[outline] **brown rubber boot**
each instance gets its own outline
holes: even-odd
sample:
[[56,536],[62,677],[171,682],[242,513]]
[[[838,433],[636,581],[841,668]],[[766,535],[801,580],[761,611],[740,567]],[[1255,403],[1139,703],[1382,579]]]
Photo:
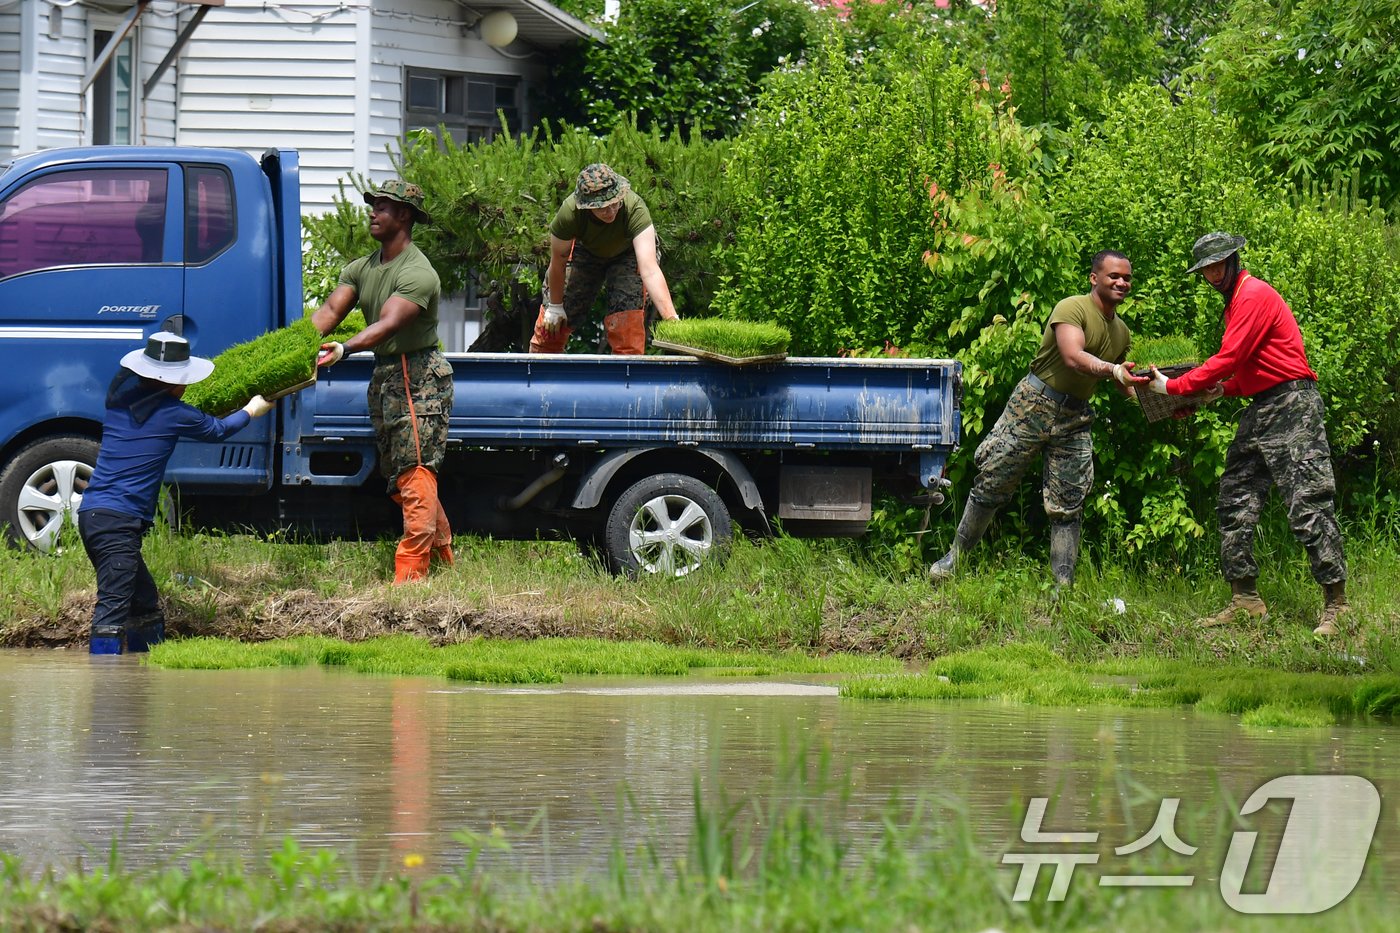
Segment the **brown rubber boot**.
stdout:
[[1267,607],[1257,591],[1255,578],[1245,578],[1240,580],[1231,581],[1232,597],[1230,603],[1221,611],[1213,616],[1201,619],[1198,624],[1204,627],[1213,627],[1233,624],[1238,622],[1263,621],[1268,617]]
[[1314,635],[1328,637],[1342,634],[1341,619],[1350,609],[1345,596],[1345,581],[1340,581],[1335,583],[1324,584],[1324,606],[1319,619],[1319,623],[1313,631]]

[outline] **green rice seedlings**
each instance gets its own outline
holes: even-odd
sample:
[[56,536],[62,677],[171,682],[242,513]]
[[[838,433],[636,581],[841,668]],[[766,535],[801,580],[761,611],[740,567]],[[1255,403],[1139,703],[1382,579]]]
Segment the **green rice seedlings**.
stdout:
[[736,359],[785,355],[792,339],[789,329],[773,323],[710,318],[706,319],[661,320],[655,326],[655,340],[679,347],[693,348],[713,354]]
[[[1136,364],[1133,374],[1146,376],[1151,374],[1150,367],[1155,366],[1168,378],[1175,378],[1191,370],[1201,359],[1199,349],[1192,339],[1176,335],[1166,335],[1137,341],[1131,349],[1130,360]],[[1137,390],[1136,397],[1147,421],[1151,423],[1169,418],[1179,410],[1193,407],[1197,402],[1190,396],[1163,396],[1147,391],[1143,385]]]
[[228,348],[214,358],[215,370],[208,378],[189,387],[183,399],[191,405],[210,414],[222,415],[237,410],[255,395],[269,396],[311,380],[315,374],[315,360],[321,343],[335,340],[342,342],[365,327],[363,315],[357,311],[352,313],[329,335],[321,338],[307,316],[290,325]]
[[1200,362],[1200,350],[1192,339],[1177,335],[1168,335],[1144,339],[1134,342],[1129,359],[1137,364],[1137,370],[1145,372],[1150,364],[1160,368],[1185,364],[1194,365]]

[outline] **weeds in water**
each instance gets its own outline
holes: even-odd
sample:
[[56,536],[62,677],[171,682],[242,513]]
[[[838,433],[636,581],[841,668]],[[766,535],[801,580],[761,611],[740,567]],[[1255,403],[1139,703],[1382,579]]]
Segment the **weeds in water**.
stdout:
[[[1029,901],[1012,899],[1020,869],[1002,865],[1000,845],[975,832],[967,808],[955,800],[925,795],[892,800],[857,828],[849,810],[855,789],[850,776],[834,771],[829,748],[799,744],[778,749],[771,790],[758,797],[738,797],[696,776],[685,854],[672,861],[637,797],[623,785],[612,813],[617,832],[603,869],[559,880],[498,868],[521,842],[549,851],[549,812],[543,807],[520,828],[463,829],[451,835],[457,852],[431,874],[423,857],[410,854],[365,879],[335,850],[307,848],[289,836],[251,859],[208,853],[144,869],[124,867],[117,845],[99,868],[30,871],[14,856],[0,853],[0,928],[28,931],[242,929],[319,930],[604,930],[707,931],[983,929],[1122,930],[1276,929],[1287,918],[1242,916],[1230,910],[1211,883],[1184,889],[1107,890],[1096,883],[1095,873],[1179,874],[1184,866],[1161,846],[1075,873],[1065,899],[1049,901],[1047,871]],[[1384,863],[1378,863],[1354,894],[1327,914],[1328,926],[1351,929],[1394,929],[1400,906],[1388,891]],[[1200,849],[1188,866],[1219,864],[1221,848],[1239,825],[1238,805],[1226,797],[1214,826],[1192,817],[1173,827]],[[1155,812],[1162,795],[1122,781],[1110,798],[1122,800],[1121,832],[1134,839],[1146,828],[1134,816]],[[638,820],[647,830],[635,846],[621,842]],[[1025,809],[1016,806],[1006,814],[1007,832],[1019,825]],[[1012,838],[1010,850],[1026,851]]]

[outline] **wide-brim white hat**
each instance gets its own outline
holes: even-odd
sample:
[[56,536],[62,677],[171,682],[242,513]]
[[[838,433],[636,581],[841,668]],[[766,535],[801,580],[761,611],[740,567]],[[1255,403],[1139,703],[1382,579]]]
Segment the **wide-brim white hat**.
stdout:
[[171,385],[190,385],[206,378],[214,371],[214,364],[211,360],[191,355],[188,341],[181,336],[166,332],[157,332],[150,337],[143,349],[131,351],[123,356],[120,364],[140,376]]

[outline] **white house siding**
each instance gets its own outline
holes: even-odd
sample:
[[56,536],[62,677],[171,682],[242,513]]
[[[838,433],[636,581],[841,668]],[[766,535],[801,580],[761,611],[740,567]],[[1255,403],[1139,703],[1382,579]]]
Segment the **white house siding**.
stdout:
[[177,140],[182,145],[231,147],[257,154],[271,147],[300,150],[303,209],[313,213],[330,207],[339,180],[353,169],[357,24],[369,11],[360,4],[344,4],[337,0],[300,0],[294,5],[267,6],[260,0],[228,0],[224,7],[212,7],[189,41],[183,54],[179,89],[181,102]]
[[[334,0],[299,0],[294,4],[267,5],[261,0],[228,0],[224,6],[211,8],[182,54],[177,140],[180,144],[226,146],[258,152],[273,146],[301,150],[303,211],[317,213],[331,208],[341,181],[354,172],[379,180],[393,172],[389,151],[397,150],[404,128],[403,76],[406,65],[453,72],[522,75],[527,82],[543,80],[547,65],[542,55],[521,59],[497,53],[464,27],[474,15],[453,0],[365,0],[356,4]],[[519,44],[509,52],[514,56],[525,50]]]
[[12,12],[0,12],[0,157],[15,153],[19,148],[20,76],[21,68],[20,43],[21,19],[17,5],[9,8]]
[[[140,87],[144,88],[145,83],[172,47],[178,35],[179,27],[191,13],[188,5],[169,3],[153,3],[139,21]],[[178,73],[178,55],[143,102],[138,125],[140,143],[144,145],[173,145],[176,140],[177,113],[176,92]]]
[[[58,19],[50,19],[50,5],[35,3],[23,13],[0,14],[0,156],[22,150],[88,144],[91,140],[86,95],[80,90],[93,53],[89,43],[90,28],[97,14],[82,5],[66,6]],[[137,25],[138,91],[175,41],[178,9],[189,9],[171,2],[156,2],[150,6]],[[136,142],[143,144],[170,144],[175,139],[174,68],[164,74],[148,99],[137,102]],[[121,20],[117,14],[96,21],[112,27]]]

